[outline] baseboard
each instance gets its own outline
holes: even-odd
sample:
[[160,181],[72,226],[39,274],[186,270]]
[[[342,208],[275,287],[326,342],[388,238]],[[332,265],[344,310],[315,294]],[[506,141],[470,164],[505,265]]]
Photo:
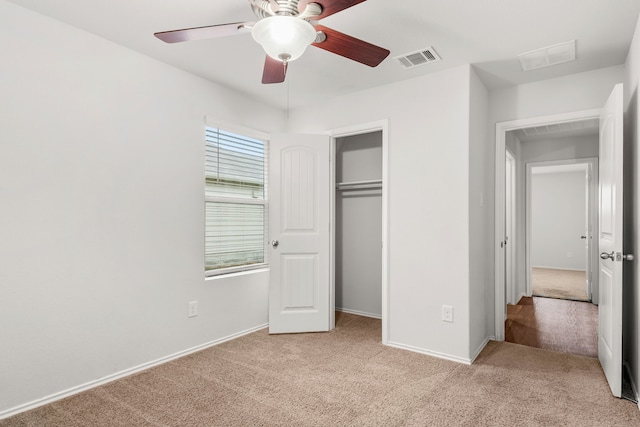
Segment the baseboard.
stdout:
[[349,309],[345,308],[337,307],[334,310],[346,313],[351,314],[378,319],[382,319],[382,316],[378,314],[369,313],[356,310]]
[[468,358],[463,358],[446,354],[408,345],[391,342],[388,342],[387,345],[391,347],[397,348],[414,352],[434,357],[451,361],[468,365],[471,365],[472,360]]
[[584,269],[568,268],[559,267],[545,266],[533,266],[530,268],[536,268],[554,270],[562,270],[571,271],[586,272]]
[[490,341],[492,340],[492,337],[487,337],[479,347],[473,355],[470,363],[472,364],[477,358],[484,349],[489,342]]
[[132,367],[84,384],[73,387],[30,402],[0,412],[0,420],[13,416],[18,414],[65,398],[97,387],[148,369],[188,355],[223,343],[257,331],[268,327],[268,324],[263,324],[219,339],[184,350],[161,358]]

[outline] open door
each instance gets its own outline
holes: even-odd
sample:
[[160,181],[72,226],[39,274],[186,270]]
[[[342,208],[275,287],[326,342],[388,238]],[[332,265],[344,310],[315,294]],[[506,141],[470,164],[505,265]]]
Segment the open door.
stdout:
[[[517,304],[520,294],[516,287],[516,259],[515,244],[516,210],[516,160],[509,150],[506,150],[506,154],[505,201],[505,243],[506,247],[505,258],[505,274],[506,300],[507,304]],[[507,315],[507,307],[505,303],[505,319]]]
[[622,221],[623,207],[623,91],[622,84],[617,84],[614,89],[600,115],[599,187],[599,250],[600,254],[599,267],[599,313],[598,336],[598,356],[608,382],[614,396],[621,397],[622,383],[622,262],[625,257],[622,253],[623,243],[623,225]]
[[330,171],[330,141],[328,136],[280,134],[272,136],[270,141],[269,206],[270,262],[269,317],[269,333],[287,333],[328,331],[334,323],[331,317],[336,315],[331,311],[330,248],[331,176]]
[[591,182],[592,176],[591,165],[586,165],[585,178],[585,218],[584,231],[580,238],[584,240],[585,262],[586,273],[585,276],[585,292],[589,300],[592,301],[591,278],[592,267],[591,240],[592,233],[591,226],[591,206],[592,202],[591,197]]

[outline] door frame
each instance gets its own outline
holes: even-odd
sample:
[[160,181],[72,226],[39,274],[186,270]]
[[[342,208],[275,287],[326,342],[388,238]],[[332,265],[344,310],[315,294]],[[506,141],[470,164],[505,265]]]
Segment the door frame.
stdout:
[[494,324],[495,340],[504,342],[505,336],[505,313],[506,298],[505,291],[505,273],[504,269],[505,263],[504,233],[505,227],[505,191],[506,186],[505,179],[505,168],[506,132],[529,127],[573,122],[589,119],[599,118],[601,108],[593,109],[508,121],[496,123],[495,162],[495,183],[494,192],[495,196],[494,227],[494,269],[495,275]]
[[[388,241],[389,219],[388,211],[389,189],[388,154],[388,119],[360,124],[330,130],[331,142],[331,168],[330,172],[331,180],[331,202],[330,265],[331,288],[330,295],[330,309],[335,311],[335,245],[336,241],[335,232],[336,218],[335,214],[336,186],[336,163],[337,139],[345,137],[381,131],[382,135],[382,226],[381,234],[382,254],[382,287],[381,292],[382,344],[387,345],[389,338],[389,249]],[[332,323],[331,328],[336,326]]]
[[[507,168],[505,171],[509,171],[510,182],[505,181],[505,209],[505,226],[506,256],[505,260],[506,264],[505,269],[506,278],[505,282],[506,290],[506,299],[508,303],[514,304],[518,301],[520,296],[517,291],[516,280],[517,273],[516,250],[517,244],[516,231],[518,206],[516,195],[516,189],[518,181],[517,176],[517,171],[516,158],[507,147],[505,150],[505,157],[510,165],[510,172]],[[508,224],[511,226],[509,230]]]
[[594,263],[598,263],[597,245],[594,241],[594,236],[598,237],[598,223],[597,219],[598,213],[598,158],[592,157],[588,158],[582,158],[552,161],[532,162],[527,162],[526,165],[525,195],[526,199],[525,206],[525,241],[526,295],[532,296],[531,253],[531,245],[532,235],[531,230],[532,208],[532,169],[536,167],[586,164],[587,168],[588,183],[585,184],[588,196],[587,205],[587,223],[589,228],[587,237],[588,253],[586,261],[590,271],[587,271],[589,284],[588,293],[591,302],[597,304],[598,293],[597,292],[597,275],[593,274]]

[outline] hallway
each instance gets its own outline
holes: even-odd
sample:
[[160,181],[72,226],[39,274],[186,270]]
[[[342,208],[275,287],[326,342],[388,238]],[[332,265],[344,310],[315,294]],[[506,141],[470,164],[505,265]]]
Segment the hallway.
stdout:
[[560,352],[590,357],[597,357],[597,344],[598,307],[588,302],[574,301],[540,297],[524,297],[515,305],[508,304],[507,309],[507,319],[505,323],[505,341]]

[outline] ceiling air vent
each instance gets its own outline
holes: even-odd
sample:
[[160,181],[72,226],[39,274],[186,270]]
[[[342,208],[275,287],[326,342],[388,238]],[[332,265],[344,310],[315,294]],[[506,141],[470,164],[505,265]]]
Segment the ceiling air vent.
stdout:
[[395,57],[405,68],[410,68],[421,65],[438,61],[442,59],[432,47],[428,47],[428,48],[418,51],[406,54],[401,56]]
[[518,55],[523,71],[527,71],[550,66],[566,62],[574,61],[576,58],[576,52],[575,39],[567,42],[562,43],[523,53]]

